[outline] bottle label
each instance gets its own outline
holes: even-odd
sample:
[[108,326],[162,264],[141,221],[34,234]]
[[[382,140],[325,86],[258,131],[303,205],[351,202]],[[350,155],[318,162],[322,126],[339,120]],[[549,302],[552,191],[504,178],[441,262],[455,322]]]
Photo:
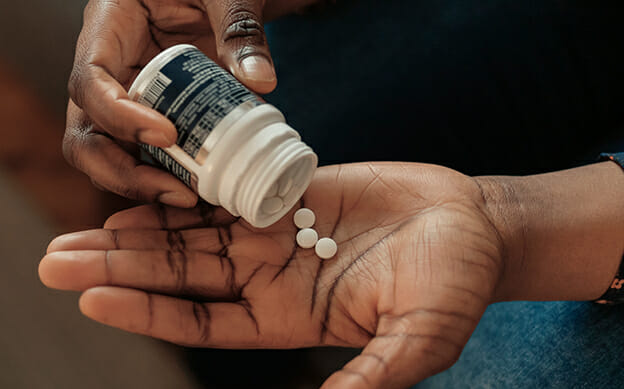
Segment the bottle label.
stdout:
[[[172,59],[155,74],[137,102],[157,110],[173,122],[178,132],[177,145],[192,157],[196,157],[209,134],[225,116],[243,103],[250,102],[255,106],[263,103],[229,73],[216,64],[197,49],[190,48],[183,51]],[[190,186],[191,174],[164,151],[153,147],[147,147],[148,151],[171,172]]]
[[145,144],[142,144],[142,147],[155,159],[163,165],[166,169],[177,177],[188,186],[196,189],[193,183],[194,179],[193,174],[165,152],[163,149],[153,146]]

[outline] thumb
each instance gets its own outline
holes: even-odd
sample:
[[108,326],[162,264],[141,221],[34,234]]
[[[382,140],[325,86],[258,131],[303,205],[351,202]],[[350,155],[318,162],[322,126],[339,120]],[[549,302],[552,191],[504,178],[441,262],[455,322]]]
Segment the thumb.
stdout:
[[412,330],[408,332],[404,326],[398,325],[386,335],[378,335],[370,341],[360,354],[348,363],[340,370],[334,373],[326,380],[321,389],[375,389],[408,388],[430,376],[447,369],[453,365],[457,360],[465,343],[461,340],[451,340],[440,335],[438,331],[427,331],[423,328],[418,331]]
[[270,92],[276,87],[277,81],[274,67],[263,26],[262,13],[264,5],[264,0],[218,0],[210,1],[204,0],[215,37],[218,57],[224,66],[236,77],[251,90],[260,94],[265,94]]

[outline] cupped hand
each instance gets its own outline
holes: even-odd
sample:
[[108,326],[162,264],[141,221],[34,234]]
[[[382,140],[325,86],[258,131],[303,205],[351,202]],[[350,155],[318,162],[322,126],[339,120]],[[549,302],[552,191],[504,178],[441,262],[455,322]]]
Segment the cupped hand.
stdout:
[[235,219],[221,209],[203,205],[188,210],[148,204],[113,215],[102,229],[64,235],[53,241],[39,268],[41,280],[52,288],[83,291],[79,308],[90,318],[121,329],[189,346],[228,348],[293,348],[328,345],[363,347],[362,353],[325,381],[324,388],[404,388],[453,365],[494,295],[501,278],[503,243],[486,209],[482,189],[474,179],[446,168],[419,164],[378,163],[334,166],[319,169],[300,205],[313,209],[318,217],[314,227],[321,237],[331,237],[339,244],[336,258],[321,261],[311,249],[300,249],[295,242],[296,229],[291,214],[267,229],[255,229],[241,219]]
[[133,143],[141,142],[160,147],[170,147],[177,139],[176,129],[164,116],[128,99],[127,90],[141,69],[162,50],[179,43],[192,43],[257,93],[267,93],[275,88],[277,81],[263,26],[263,13],[273,16],[287,12],[308,1],[297,0],[289,4],[283,0],[125,0],[117,1],[91,0],[85,10],[83,27],[77,45],[75,60],[69,84],[71,100],[68,107],[66,131],[63,150],[68,161],[91,177],[97,186],[130,198],[152,202],[158,201],[181,207],[191,207],[197,202],[197,195],[169,174],[141,163],[132,156]]

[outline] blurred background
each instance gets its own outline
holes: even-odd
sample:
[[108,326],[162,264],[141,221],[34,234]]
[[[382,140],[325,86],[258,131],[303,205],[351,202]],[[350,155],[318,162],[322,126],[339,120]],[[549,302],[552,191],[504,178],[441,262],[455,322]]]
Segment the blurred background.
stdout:
[[[320,22],[312,18],[289,20],[271,27],[272,41],[282,94],[270,97],[320,155],[323,163],[363,160],[417,160],[444,164],[472,174],[528,174],[591,162],[603,145],[622,140],[624,89],[622,66],[621,2],[547,1],[480,1],[476,8],[471,1],[391,1],[383,4],[415,3],[419,11],[414,14],[386,7],[383,15],[362,5],[358,10],[338,7],[335,15]],[[81,317],[77,307],[78,294],[48,290],[38,281],[37,267],[49,240],[61,233],[100,226],[109,214],[132,203],[95,189],[86,176],[67,165],[60,152],[67,98],[66,86],[86,0],[34,0],[23,2],[3,0],[0,9],[0,128],[3,139],[0,143],[0,253],[3,267],[0,282],[0,388],[241,388],[313,388],[352,355],[354,350],[244,351],[190,350],[108,328]],[[353,40],[351,34],[335,34],[341,28],[351,32],[362,26],[364,20],[372,39]],[[383,138],[361,136],[364,126],[385,129]],[[356,58],[346,55],[341,46],[356,42],[355,53],[366,53]],[[309,81],[303,89],[299,80],[333,79],[340,79],[328,85]],[[351,31],[345,23],[348,15],[355,15]],[[382,53],[368,69],[373,53]],[[373,101],[376,109],[361,110]],[[374,68],[377,85],[370,80]],[[490,147],[497,141],[507,147]],[[299,29],[308,34],[291,34]],[[403,87],[409,78],[411,89]]]
[[0,228],[0,253],[2,260],[0,288],[0,388],[81,388],[142,387],[165,388],[178,387],[191,388],[198,387],[178,349],[149,339],[124,333],[93,323],[80,315],[77,304],[78,294],[57,292],[46,289],[38,281],[37,266],[50,239],[60,233],[99,226],[112,211],[125,205],[121,200],[93,188],[88,178],[65,163],[61,153],[61,141],[64,130],[64,112],[67,100],[66,84],[73,59],[74,44],[81,26],[82,10],[87,1],[35,0],[31,2],[3,1],[0,5],[0,92],[0,123],[3,139],[0,143],[0,189],[2,221]]
[[99,224],[107,214],[109,198],[93,188],[87,177],[71,169],[62,158],[60,146],[64,130],[64,113],[68,98],[66,84],[73,60],[74,45],[82,23],[82,9],[87,1],[36,0],[33,4],[5,0],[0,7],[0,43],[4,49],[0,57],[1,117],[4,137],[0,151],[2,168],[7,177],[24,196],[30,204],[36,207],[58,229],[66,231]]

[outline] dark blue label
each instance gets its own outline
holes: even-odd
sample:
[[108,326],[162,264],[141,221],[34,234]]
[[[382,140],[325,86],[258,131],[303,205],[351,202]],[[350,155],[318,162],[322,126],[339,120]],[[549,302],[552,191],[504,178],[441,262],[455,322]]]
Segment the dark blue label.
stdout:
[[175,160],[168,155],[163,149],[149,145],[143,144],[141,146],[146,150],[169,171],[177,177],[188,186],[192,188],[192,174]]
[[155,109],[163,114],[173,122],[178,131],[178,137],[177,144],[187,153],[195,158],[204,142],[210,133],[223,118],[238,106],[248,101],[257,105],[261,104],[257,97],[241,84],[229,73],[220,67],[198,50],[190,49],[181,53],[164,66],[149,84],[138,101]]

